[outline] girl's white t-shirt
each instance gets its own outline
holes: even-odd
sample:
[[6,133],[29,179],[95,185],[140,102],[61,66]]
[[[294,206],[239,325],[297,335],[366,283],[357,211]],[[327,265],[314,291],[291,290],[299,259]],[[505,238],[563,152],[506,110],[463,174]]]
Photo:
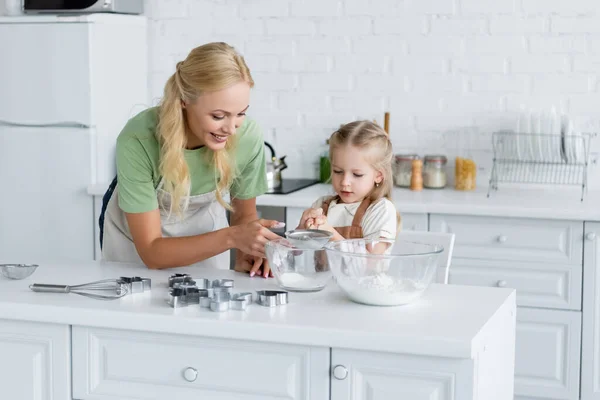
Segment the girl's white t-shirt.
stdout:
[[[394,204],[386,198],[382,198],[375,203],[369,205],[361,222],[361,226],[363,233],[363,237],[368,239],[379,238],[395,239],[397,232],[397,213]],[[351,226],[355,215],[361,203],[362,202],[348,203],[337,203],[335,199],[330,202],[327,214],[327,223],[333,227]],[[323,202],[332,196],[323,196],[313,203],[312,208],[317,208],[322,207]]]

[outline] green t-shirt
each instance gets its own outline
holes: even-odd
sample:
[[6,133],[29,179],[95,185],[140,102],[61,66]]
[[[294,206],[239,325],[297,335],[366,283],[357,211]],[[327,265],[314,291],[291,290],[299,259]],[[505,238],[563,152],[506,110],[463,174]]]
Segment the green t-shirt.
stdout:
[[[154,107],[141,112],[128,121],[117,139],[116,152],[118,187],[118,203],[123,212],[134,213],[146,212],[158,208],[156,190],[161,178],[159,171],[159,143],[155,134],[158,121],[158,109]],[[265,152],[263,135],[257,123],[248,117],[236,131],[237,143],[232,157],[238,174],[230,190],[231,198],[249,199],[265,193],[267,189]],[[189,171],[191,183],[191,195],[197,195],[214,191],[216,187],[214,166],[210,164],[207,152],[212,151],[206,147],[192,150],[183,149],[184,155]]]

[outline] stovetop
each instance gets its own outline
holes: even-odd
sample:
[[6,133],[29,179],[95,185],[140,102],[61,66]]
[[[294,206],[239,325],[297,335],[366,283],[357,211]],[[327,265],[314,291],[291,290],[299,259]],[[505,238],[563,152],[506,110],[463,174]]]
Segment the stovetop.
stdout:
[[286,179],[284,178],[280,187],[271,189],[270,189],[264,194],[288,194],[305,188],[313,185],[319,183],[319,180],[315,179]]

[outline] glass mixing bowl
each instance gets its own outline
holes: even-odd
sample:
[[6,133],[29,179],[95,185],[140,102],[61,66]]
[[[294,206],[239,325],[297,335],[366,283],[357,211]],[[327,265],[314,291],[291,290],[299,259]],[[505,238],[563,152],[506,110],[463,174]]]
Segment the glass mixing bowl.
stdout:
[[329,265],[326,252],[324,248],[316,248],[310,243],[292,242],[284,238],[269,241],[265,246],[265,250],[268,262],[278,285],[285,290],[297,292],[314,292],[322,290],[328,283],[331,279],[332,274]]
[[342,290],[352,301],[363,304],[379,306],[391,306],[407,304],[419,298],[428,287],[436,275],[438,258],[443,251],[442,246],[398,240],[376,239],[372,240],[362,239],[351,239],[328,243],[325,247],[330,267],[337,283]]

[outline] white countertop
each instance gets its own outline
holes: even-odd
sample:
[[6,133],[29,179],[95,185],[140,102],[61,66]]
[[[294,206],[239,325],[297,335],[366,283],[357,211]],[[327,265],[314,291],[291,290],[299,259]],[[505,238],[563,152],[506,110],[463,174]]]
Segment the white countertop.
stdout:
[[[168,276],[177,272],[188,272],[195,278],[233,278],[235,282],[234,292],[251,291],[276,288],[275,281],[226,270],[210,270],[191,267],[163,270],[148,270],[145,266],[100,262],[70,264],[41,264],[33,275],[23,280],[10,280],[0,276],[0,318],[19,320],[179,334],[194,334],[213,337],[390,352],[447,357],[472,358],[480,348],[483,340],[481,331],[495,314],[516,310],[515,290],[506,288],[492,288],[433,284],[421,299],[412,304],[398,307],[375,307],[356,304],[346,298],[333,281],[321,292],[307,294],[289,293],[289,304],[273,308],[253,304],[244,311],[231,310],[225,313],[212,312],[199,306],[175,309],[166,304]],[[133,294],[117,300],[103,301],[72,294],[39,293],[29,290],[30,283],[63,284],[77,284],[121,276],[138,276],[152,278],[152,290],[148,293]]]
[[[470,192],[457,191],[450,188],[442,190],[424,190],[420,192],[414,192],[408,189],[394,188],[393,200],[400,213],[421,213],[454,214],[511,217],[540,218],[589,221],[600,221],[600,192],[588,192],[581,202],[580,188],[566,189],[561,188],[544,190],[503,187],[496,191],[492,191],[488,199],[487,194],[487,187],[480,187],[474,191]],[[293,207],[308,208],[318,197],[333,193],[331,185],[319,184],[286,195],[262,195],[257,198],[257,205],[266,206]],[[109,184],[98,184],[88,186],[88,194],[96,196],[103,196]]]

